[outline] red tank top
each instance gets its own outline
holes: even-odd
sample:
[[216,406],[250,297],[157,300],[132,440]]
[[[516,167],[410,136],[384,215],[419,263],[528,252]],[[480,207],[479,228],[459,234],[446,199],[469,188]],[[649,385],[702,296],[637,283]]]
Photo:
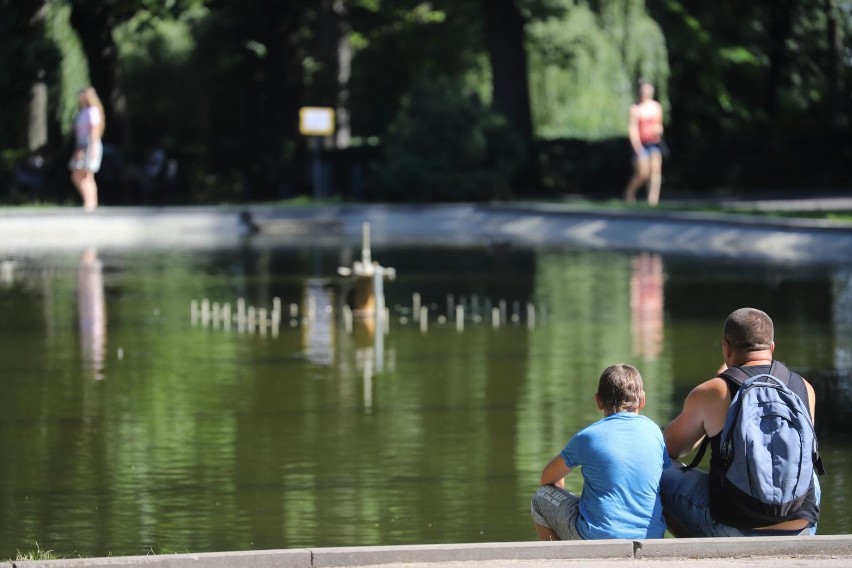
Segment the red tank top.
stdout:
[[644,115],[639,115],[638,122],[639,138],[642,143],[656,143],[660,141],[660,135],[661,117],[655,113],[653,114],[648,113]]

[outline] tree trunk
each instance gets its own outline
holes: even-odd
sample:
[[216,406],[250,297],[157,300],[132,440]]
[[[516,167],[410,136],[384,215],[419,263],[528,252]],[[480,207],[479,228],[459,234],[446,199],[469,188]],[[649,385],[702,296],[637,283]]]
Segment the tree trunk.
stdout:
[[493,103],[495,108],[509,119],[510,123],[521,136],[527,149],[528,160],[524,171],[513,184],[515,190],[521,193],[531,193],[538,187],[537,162],[532,143],[533,135],[528,78],[527,57],[525,46],[525,20],[514,0],[482,0],[485,36],[492,74]]
[[250,174],[250,199],[275,199],[292,195],[294,185],[297,191],[303,184],[298,158],[303,151],[304,142],[299,134],[299,109],[303,102],[304,77],[303,66],[304,55],[302,34],[303,28],[303,8],[292,3],[273,0],[260,0],[256,5],[256,11],[243,32],[247,38],[254,38],[267,49],[265,56],[253,58],[248,76],[256,78],[245,86],[248,104],[243,140],[252,150],[246,165]]
[[829,121],[830,127],[836,130],[841,128],[843,123],[842,110],[842,93],[843,87],[841,83],[843,43],[842,30],[839,25],[837,10],[835,6],[835,0],[824,0],[823,7],[825,12],[827,29],[826,28],[828,49],[826,66],[827,70]]
[[117,47],[112,36],[114,21],[107,8],[100,3],[76,0],[71,2],[72,7],[70,22],[79,38],[88,63],[91,84],[97,92],[104,106],[106,125],[105,138],[125,149],[129,142],[126,130],[126,103],[122,86]]
[[764,109],[770,117],[775,113],[787,63],[787,54],[786,43],[792,30],[793,13],[796,7],[796,0],[774,0],[769,3],[768,42],[769,67],[764,100]]
[[494,106],[506,115],[521,135],[528,140],[532,138],[532,130],[526,53],[524,45],[525,39],[525,21],[513,0],[483,0],[486,42],[491,65]]
[[[46,80],[46,70],[41,64],[40,58],[36,58],[39,68],[35,70],[32,84],[30,88],[30,98],[28,106],[27,135],[27,146],[30,151],[36,150],[48,143],[48,92]],[[47,4],[45,0],[32,0],[26,3],[28,19],[27,34],[33,44],[43,41],[45,33],[45,20]]]
[[29,107],[28,131],[27,134],[28,149],[32,151],[42,147],[48,143],[48,122],[47,118],[48,92],[43,70],[40,70],[39,74],[31,89],[31,97]]
[[334,9],[338,17],[337,24],[337,59],[338,63],[337,76],[337,127],[335,137],[335,144],[337,148],[347,148],[351,141],[351,122],[349,112],[350,90],[349,84],[351,76],[352,51],[348,36],[349,30],[347,15],[348,10],[346,0],[335,0]]
[[309,102],[336,109],[336,130],[332,141],[337,148],[348,147],[351,136],[348,111],[349,93],[349,81],[351,73],[351,49],[348,42],[346,17],[347,9],[345,0],[322,0],[320,4],[316,51],[320,64],[320,69],[313,83],[314,88]]

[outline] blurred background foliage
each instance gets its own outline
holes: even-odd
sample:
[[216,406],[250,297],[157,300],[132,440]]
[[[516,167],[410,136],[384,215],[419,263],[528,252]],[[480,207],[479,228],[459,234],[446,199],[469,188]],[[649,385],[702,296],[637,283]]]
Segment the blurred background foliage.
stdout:
[[[344,200],[430,201],[619,196],[630,172],[627,115],[639,77],[653,81],[666,113],[666,138],[672,152],[664,167],[664,195],[848,190],[852,143],[848,127],[852,110],[852,0],[777,0],[770,2],[643,0],[141,0],[0,0],[0,202],[77,203],[66,169],[77,90],[91,83],[102,97],[107,115],[106,157],[98,177],[103,203],[211,203],[279,200],[313,194],[317,171],[323,172],[327,196]],[[336,109],[337,131],[331,136],[312,141],[299,133],[299,108],[324,105]],[[146,159],[158,148],[166,152],[169,164],[152,184],[140,179]]]

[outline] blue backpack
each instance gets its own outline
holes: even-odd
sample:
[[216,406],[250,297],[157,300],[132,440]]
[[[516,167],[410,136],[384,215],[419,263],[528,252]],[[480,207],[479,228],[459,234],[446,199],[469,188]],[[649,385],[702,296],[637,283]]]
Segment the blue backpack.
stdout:
[[[790,389],[789,381],[793,375],[782,365],[777,369],[787,371],[787,382],[771,374],[761,374],[749,377],[739,369],[730,369],[721,375],[730,384],[739,385],[728,410],[720,441],[721,483],[725,494],[750,514],[769,519],[783,519],[800,508],[808,493],[815,470],[820,476],[825,472],[818,452],[816,437],[808,406],[799,394]],[[693,467],[699,463],[708,441],[706,437],[698,456],[689,467]],[[807,398],[804,382],[799,380],[798,390]]]

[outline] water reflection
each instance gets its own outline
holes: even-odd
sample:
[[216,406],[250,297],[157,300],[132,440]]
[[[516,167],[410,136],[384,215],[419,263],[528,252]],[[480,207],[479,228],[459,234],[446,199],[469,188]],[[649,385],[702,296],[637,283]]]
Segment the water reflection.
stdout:
[[80,345],[84,371],[89,378],[99,380],[104,378],[103,369],[107,334],[106,323],[106,308],[101,260],[100,262],[96,248],[86,248],[80,256],[78,268],[78,319],[80,338]]
[[632,268],[630,280],[630,299],[633,354],[641,357],[646,360],[656,359],[661,353],[663,345],[663,311],[664,306],[663,269],[663,261],[660,254],[642,253],[632,258]]
[[5,259],[0,262],[0,282],[4,287],[9,288],[14,284],[14,275],[16,264],[14,260]]
[[832,318],[835,334],[835,366],[839,369],[852,369],[852,270],[841,270],[836,272],[833,281],[834,308],[832,314]]
[[[617,361],[635,364],[642,373],[649,402],[643,414],[662,425],[672,418],[695,383],[719,365],[719,323],[732,307],[760,302],[777,320],[784,361],[816,378],[821,449],[830,469],[823,485],[825,507],[820,533],[850,533],[850,517],[841,505],[851,496],[844,472],[852,454],[844,436],[849,420],[850,270],[821,271],[776,267],[691,263],[669,257],[563,250],[414,250],[398,248],[376,255],[400,268],[400,277],[385,289],[394,314],[389,333],[379,335],[368,319],[344,326],[341,310],[343,294],[328,277],[340,263],[339,251],[229,250],[200,255],[180,251],[100,255],[107,267],[102,273],[97,251],[30,261],[21,258],[14,285],[0,290],[0,388],[0,558],[38,543],[66,556],[181,551],[188,552],[329,546],[533,540],[527,504],[543,461],[551,457],[574,431],[599,417],[592,399],[601,369]],[[275,297],[291,309],[278,337],[189,324],[185,308],[191,298],[244,299],[250,305],[269,306]],[[109,344],[128,348],[122,365],[108,368],[109,381],[79,380],[105,365],[106,321],[103,275],[110,281]],[[509,316],[529,302],[548,310],[533,326],[508,321],[493,327],[488,313],[504,299]],[[447,297],[485,317],[456,327]],[[432,315],[425,334],[409,309],[415,292]],[[81,370],[80,351],[92,364]],[[819,380],[818,369],[834,380]]]
[[305,316],[302,329],[304,345],[304,353],[308,360],[319,365],[331,365],[334,360],[335,349],[334,336],[334,329],[335,313],[332,292],[327,283],[324,279],[313,278],[306,281],[304,291],[304,310]]

